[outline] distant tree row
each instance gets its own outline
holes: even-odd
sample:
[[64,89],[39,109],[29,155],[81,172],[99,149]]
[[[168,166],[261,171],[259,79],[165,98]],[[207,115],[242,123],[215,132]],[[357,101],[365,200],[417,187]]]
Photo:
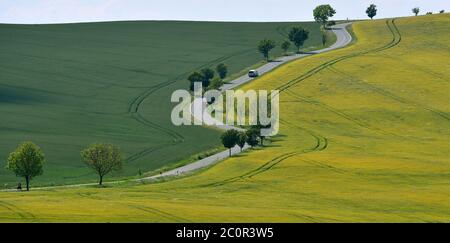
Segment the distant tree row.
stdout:
[[[293,27],[289,32],[288,36],[288,40],[286,40],[281,44],[281,48],[284,52],[285,56],[286,55],[292,43],[297,49],[297,53],[299,53],[301,48],[306,40],[308,39],[309,35],[309,31],[300,26],[296,27]],[[265,40],[260,41],[257,48],[260,53],[262,54],[266,61],[269,61],[269,55],[270,51],[276,47],[276,42],[272,40],[267,39],[263,39]]]
[[[291,28],[288,34],[288,39],[282,42],[281,46],[280,46],[286,56],[288,50],[292,43],[296,48],[298,54],[301,48],[309,37],[309,31],[305,29],[301,26],[298,26]],[[323,45],[327,44],[326,43],[326,38],[325,31],[326,27],[330,25],[329,18],[334,16],[336,12],[331,6],[327,4],[328,5],[321,5],[315,8],[313,12],[314,17],[315,21],[321,24],[321,28],[324,32],[322,40]],[[258,51],[262,54],[266,61],[269,61],[269,55],[270,51],[276,47],[276,42],[268,39],[264,39],[259,42],[257,47]]]
[[[201,82],[204,88],[217,89],[222,86],[223,82],[223,79],[227,77],[228,71],[228,67],[223,63],[221,63],[216,66],[215,71],[213,69],[209,68],[204,68],[199,71],[195,71],[190,74],[187,79],[190,83],[190,90],[194,90],[194,83],[197,82]],[[218,77],[215,77],[216,71],[218,75]]]
[[247,143],[248,146],[254,147],[258,145],[264,146],[265,137],[261,135],[261,130],[264,126],[257,125],[251,126],[251,128],[245,131],[238,131],[233,129],[225,131],[221,136],[221,141],[224,147],[229,150],[229,156],[233,155],[232,154],[232,150],[236,145],[240,147],[241,152]]
[[[414,16],[418,16],[419,12],[420,14],[420,8],[418,7],[416,7],[412,9],[412,12],[416,15]],[[432,12],[426,12],[426,15],[431,15],[434,13]],[[445,10],[440,10],[439,13],[441,14],[445,13]]]
[[[26,190],[30,191],[30,181],[36,177],[43,174],[44,170],[45,156],[40,147],[32,142],[25,142],[17,146],[19,147],[8,156],[6,164],[6,169],[10,170],[15,173],[16,176],[24,178],[26,183]],[[81,157],[85,164],[99,175],[99,185],[102,185],[104,176],[110,173],[110,172],[120,170],[122,165],[122,158],[120,150],[117,146],[110,144],[103,144],[94,144],[81,151]],[[17,190],[22,190],[20,182],[19,184]]]

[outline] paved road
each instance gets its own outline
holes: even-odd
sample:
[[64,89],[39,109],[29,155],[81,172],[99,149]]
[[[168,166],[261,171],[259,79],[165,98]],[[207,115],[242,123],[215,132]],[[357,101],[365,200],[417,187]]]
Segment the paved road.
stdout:
[[[262,75],[287,62],[304,57],[337,49],[344,47],[352,42],[352,37],[347,31],[345,27],[352,23],[346,23],[333,26],[332,30],[337,37],[337,41],[330,47],[307,53],[281,57],[272,62],[266,64],[257,69],[261,76]],[[182,175],[209,166],[216,164],[216,163],[229,157],[229,151],[227,150],[210,156],[198,161],[160,174],[149,177],[139,179],[135,179],[132,181],[151,181],[165,177]],[[232,89],[238,86],[253,80],[246,75],[244,75],[224,85],[220,89],[223,91],[228,89]],[[81,184],[33,188],[33,190],[40,190],[62,188],[70,188],[84,186],[93,186],[98,184],[96,183],[87,183],[85,184]],[[224,130],[228,130],[232,129],[239,130],[243,130],[243,129],[225,125],[218,125],[217,128]],[[106,182],[103,184],[115,184],[127,182],[127,180],[118,180],[120,181]],[[232,149],[232,155],[240,153],[240,148],[237,146]],[[243,150],[249,149],[249,145],[246,145]],[[191,110],[195,109],[195,105],[191,105]],[[200,102],[204,108],[205,102]],[[14,190],[0,190],[3,191],[16,191]]]

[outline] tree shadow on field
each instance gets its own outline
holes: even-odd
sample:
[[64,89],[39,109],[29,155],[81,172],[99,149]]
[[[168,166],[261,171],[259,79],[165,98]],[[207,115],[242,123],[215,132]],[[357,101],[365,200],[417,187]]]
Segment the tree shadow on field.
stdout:
[[48,100],[48,98],[40,96],[37,95],[23,90],[17,89],[5,88],[0,86],[0,103],[22,104],[26,104],[39,102],[43,102]]
[[264,147],[267,148],[271,148],[274,147],[272,148],[278,147],[282,147],[282,146],[278,144],[274,144],[273,143],[269,144],[265,144]]

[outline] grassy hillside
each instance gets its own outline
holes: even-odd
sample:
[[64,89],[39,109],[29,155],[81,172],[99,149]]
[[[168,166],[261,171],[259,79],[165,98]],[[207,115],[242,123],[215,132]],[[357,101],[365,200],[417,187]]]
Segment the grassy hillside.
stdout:
[[125,185],[107,189],[89,188],[63,189],[25,193],[0,193],[0,221],[137,221],[160,222],[222,221],[325,222],[385,221],[420,222],[450,222],[450,160],[449,85],[450,35],[450,14],[419,17],[359,22],[354,24],[353,29],[358,38],[356,45],[325,54],[316,55],[290,63],[259,79],[243,88],[280,88],[281,92],[281,133],[267,149],[251,151],[227,160],[194,176],[163,183],[135,186]]
[[[0,115],[0,161],[4,160],[19,143],[25,140],[32,140],[42,147],[48,158],[44,175],[35,179],[32,184],[70,183],[92,181],[95,177],[81,162],[79,153],[82,148],[94,142],[111,142],[120,145],[127,160],[123,171],[115,176],[137,175],[139,170],[144,172],[175,163],[192,155],[219,145],[219,132],[199,127],[173,127],[170,121],[171,104],[170,97],[173,90],[188,87],[186,79],[188,72],[203,67],[213,67],[222,61],[228,65],[232,74],[261,60],[261,56],[256,50],[257,41],[267,37],[281,42],[287,29],[296,23],[220,23],[198,22],[163,22],[123,22],[47,25],[0,25]],[[305,46],[313,46],[320,43],[319,26],[314,23],[303,23],[311,32],[311,38]],[[2,186],[6,183],[14,186],[20,180],[5,170],[2,162],[0,166],[0,182]],[[274,54],[282,53],[278,48]]]

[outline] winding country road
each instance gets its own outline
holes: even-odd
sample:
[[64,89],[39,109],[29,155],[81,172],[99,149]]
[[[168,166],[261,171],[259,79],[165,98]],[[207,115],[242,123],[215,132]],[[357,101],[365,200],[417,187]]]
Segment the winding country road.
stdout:
[[[336,42],[332,45],[330,47],[307,53],[297,54],[289,56],[283,56],[256,69],[261,75],[271,71],[277,67],[290,61],[312,55],[330,51],[344,47],[352,42],[352,37],[345,27],[349,26],[352,23],[344,23],[336,25],[331,28],[337,38]],[[227,150],[222,152],[212,155],[203,159],[175,169],[165,172],[161,174],[141,179],[139,180],[154,180],[162,177],[182,175],[182,174],[194,171],[214,164],[229,157],[229,153]],[[232,89],[249,82],[254,79],[247,76],[249,75],[244,75],[224,85],[219,89],[222,91]],[[223,130],[228,130],[232,129],[239,130],[243,129],[225,125],[214,126]],[[232,155],[240,153],[240,148],[237,146],[232,149]],[[243,150],[249,149],[249,146],[245,146]],[[200,102],[200,104],[204,106],[205,102]],[[196,108],[192,105],[191,110]]]
[[[262,75],[290,61],[312,55],[330,51],[344,47],[352,42],[352,37],[345,28],[352,23],[344,23],[336,25],[331,28],[337,38],[336,42],[332,45],[330,47],[311,52],[281,57],[256,69],[260,75]],[[133,181],[139,182],[142,181],[150,181],[159,179],[164,177],[177,176],[216,164],[216,163],[229,157],[229,151],[225,150],[200,160],[178,168],[173,169],[157,175],[133,180],[121,180],[102,183],[105,184],[115,184]],[[254,79],[244,75],[222,86],[220,90],[224,91],[229,89],[233,89],[241,85],[249,82]],[[85,186],[91,186],[98,185],[98,183],[87,183],[83,184],[56,186],[33,188],[33,190],[40,190],[62,188],[69,188]],[[216,127],[223,130],[235,129],[236,130],[243,130],[232,126],[222,125]],[[237,146],[232,149],[231,155],[235,155],[241,152],[240,148]],[[250,148],[246,145],[243,150]],[[1,190],[4,191],[16,191],[14,190]]]

